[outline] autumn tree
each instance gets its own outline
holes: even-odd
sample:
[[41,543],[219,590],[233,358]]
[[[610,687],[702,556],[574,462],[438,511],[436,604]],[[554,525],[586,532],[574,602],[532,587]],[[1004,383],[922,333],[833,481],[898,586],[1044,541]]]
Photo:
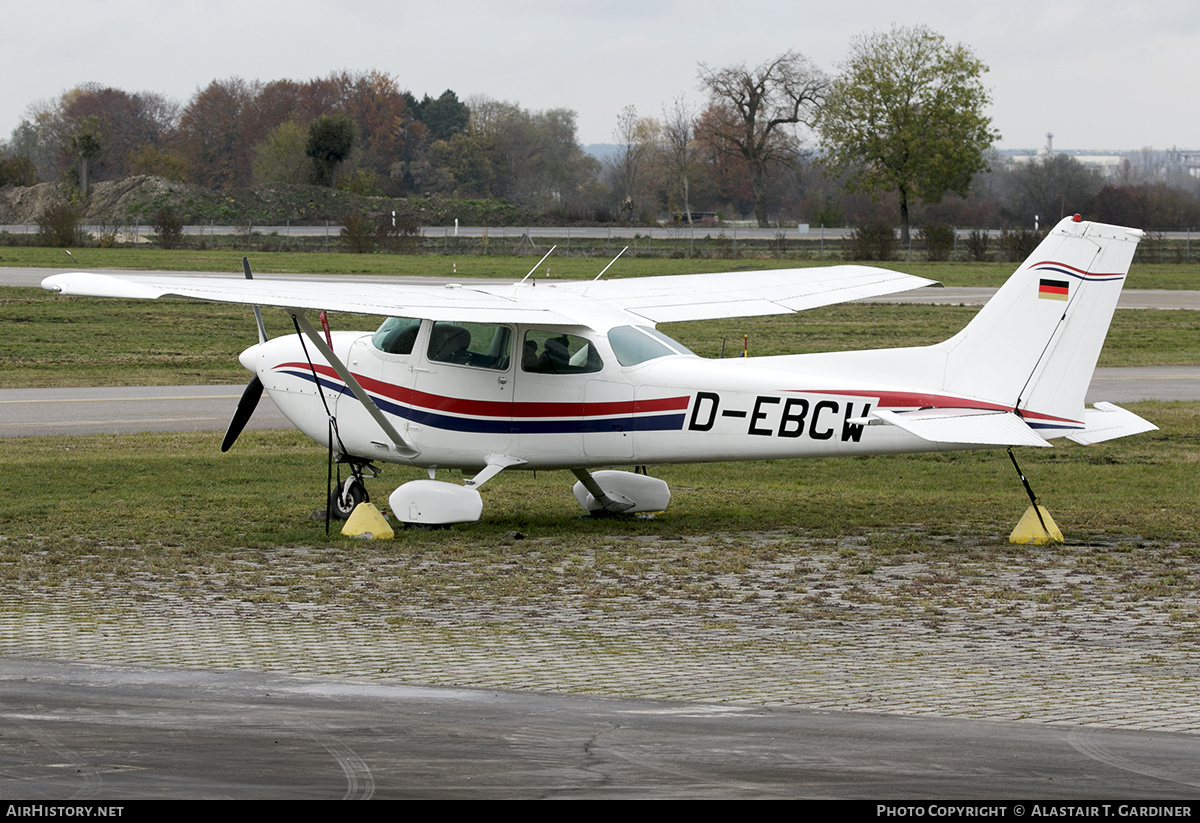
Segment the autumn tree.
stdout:
[[483,156],[471,166],[481,170],[486,169],[490,184],[489,196],[500,197],[527,208],[544,209],[557,205],[580,204],[583,198],[591,194],[590,188],[598,173],[598,162],[583,152],[577,140],[575,111],[560,108],[531,112],[514,103],[478,96],[470,100],[471,118],[467,139],[460,148],[466,149],[466,143],[473,143]]
[[29,109],[30,119],[20,124],[22,153],[37,165],[40,176],[50,180],[71,168],[79,170],[81,148],[91,152],[87,157],[87,177],[89,182],[123,178],[131,173],[131,154],[143,146],[164,146],[174,131],[179,106],[162,95],[153,92],[131,93],[94,83],[87,83],[67,90],[56,98],[33,104]]
[[828,86],[827,77],[799,53],[790,50],[750,70],[744,63],[718,70],[701,63],[699,69],[701,88],[709,93],[711,110],[715,115],[710,124],[716,147],[720,152],[741,156],[749,170],[754,201],[754,211],[759,227],[768,227],[767,210],[768,175],[773,165],[791,163],[797,147],[795,124],[810,124],[815,108],[823,98]]
[[190,100],[181,114],[179,125],[179,143],[182,154],[192,172],[193,182],[212,188],[227,188],[246,184],[250,175],[250,148],[242,137],[242,115],[257,93],[259,86],[236,77],[225,80],[213,81]]
[[750,168],[739,153],[731,152],[728,144],[722,137],[724,125],[731,121],[733,115],[726,105],[712,104],[699,113],[694,124],[697,163],[703,177],[710,185],[713,191],[713,202],[724,204],[720,207],[704,210],[721,210],[726,203],[735,213],[742,214],[754,209],[755,201]]
[[910,234],[909,207],[914,198],[936,204],[948,190],[966,196],[973,176],[988,169],[987,156],[991,144],[1000,137],[983,111],[991,100],[981,81],[987,67],[963,44],[948,44],[943,36],[924,26],[905,27],[895,26],[888,32],[863,35],[851,42],[850,55],[820,111],[818,125],[824,157],[833,174],[846,174],[849,189],[877,194],[886,191],[898,192],[903,242],[907,244]]

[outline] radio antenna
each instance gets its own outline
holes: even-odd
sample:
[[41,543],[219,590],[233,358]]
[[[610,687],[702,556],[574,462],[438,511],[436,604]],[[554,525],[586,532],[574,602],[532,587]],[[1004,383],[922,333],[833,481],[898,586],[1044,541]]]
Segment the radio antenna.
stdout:
[[553,252],[557,247],[556,245],[552,247],[525,276],[521,281],[514,285],[512,296],[515,296],[517,289],[529,279],[538,268]]
[[593,280],[589,282],[588,286],[581,292],[581,296],[586,293],[591,284],[599,280],[610,267],[628,250],[628,246],[625,246],[610,262]]

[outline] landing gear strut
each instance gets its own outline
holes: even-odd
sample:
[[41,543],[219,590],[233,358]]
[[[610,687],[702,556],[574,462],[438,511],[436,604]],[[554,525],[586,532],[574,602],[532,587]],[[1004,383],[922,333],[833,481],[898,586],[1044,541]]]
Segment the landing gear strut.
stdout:
[[340,476],[341,469],[339,464],[336,486],[331,483],[328,500],[328,519],[346,521],[360,503],[371,502],[365,484],[365,478],[374,478],[379,476],[379,471],[375,466],[356,458],[343,457],[338,461],[348,463],[351,475],[343,480]]

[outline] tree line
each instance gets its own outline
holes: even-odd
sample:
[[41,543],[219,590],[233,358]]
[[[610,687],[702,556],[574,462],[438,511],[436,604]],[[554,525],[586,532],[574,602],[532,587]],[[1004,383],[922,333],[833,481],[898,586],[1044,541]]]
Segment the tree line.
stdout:
[[947,223],[962,226],[1024,226],[1079,211],[1103,220],[1156,229],[1200,226],[1200,181],[1166,178],[1150,164],[1129,163],[1109,180],[1062,153],[1023,163],[999,163],[991,147],[1000,136],[987,116],[986,66],[963,44],[953,44],[927,27],[916,25],[856,37],[840,73],[830,77],[794,50],[754,66],[698,67],[699,103],[681,93],[652,116],[627,107],[617,114],[611,151],[603,160],[585,153],[577,138],[575,112],[565,107],[532,112],[515,103],[481,96],[462,101],[453,90],[418,99],[393,76],[379,71],[343,71],[307,81],[215,79],[182,104],[155,92],[130,92],[89,82],[34,105],[0,150],[0,185],[29,185],[41,181],[70,181],[85,197],[90,183],[147,174],[219,190],[279,184],[334,186],[367,196],[443,195],[468,199],[492,198],[569,221],[692,222],[752,215],[760,226],[783,221],[833,226],[898,219],[906,242],[910,224]]

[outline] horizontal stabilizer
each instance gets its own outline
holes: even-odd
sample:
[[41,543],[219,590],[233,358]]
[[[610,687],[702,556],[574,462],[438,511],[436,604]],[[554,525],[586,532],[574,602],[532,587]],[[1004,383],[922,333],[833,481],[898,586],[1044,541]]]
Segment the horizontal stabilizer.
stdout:
[[960,409],[930,409],[908,412],[896,412],[888,410],[876,410],[872,416],[931,442],[966,444],[985,446],[1027,446],[1046,447],[1050,445],[1017,415],[1011,412],[987,411]]
[[1085,409],[1085,428],[1080,432],[1068,436],[1069,439],[1082,445],[1087,445],[1159,429],[1157,426],[1129,411],[1107,402],[1098,402],[1090,409]]

